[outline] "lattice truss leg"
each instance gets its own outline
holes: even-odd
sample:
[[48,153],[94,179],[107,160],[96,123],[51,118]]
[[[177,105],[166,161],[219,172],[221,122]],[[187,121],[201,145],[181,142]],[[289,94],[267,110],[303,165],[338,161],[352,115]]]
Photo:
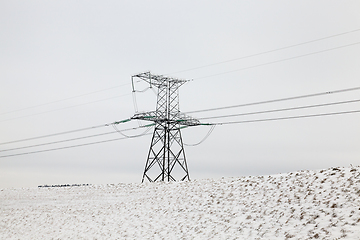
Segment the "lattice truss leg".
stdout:
[[160,124],[156,124],[153,135],[144,172],[142,181],[146,180],[151,182],[160,180],[162,181],[166,181],[189,180],[189,174],[187,165],[185,155],[183,144],[181,136],[180,127],[178,124],[168,126]]

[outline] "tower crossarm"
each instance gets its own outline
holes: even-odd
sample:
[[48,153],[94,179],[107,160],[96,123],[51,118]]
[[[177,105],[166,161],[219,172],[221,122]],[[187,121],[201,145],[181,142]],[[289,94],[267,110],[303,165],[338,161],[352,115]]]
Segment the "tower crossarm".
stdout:
[[163,75],[159,75],[153,74],[150,72],[142,72],[144,73],[137,74],[132,76],[132,80],[134,78],[139,78],[150,84],[151,86],[153,85],[159,88],[159,87],[163,87],[168,83],[176,84],[179,87],[183,84],[189,81],[189,80],[175,78],[169,77]]
[[201,124],[201,122],[199,120],[185,114],[181,114],[183,113],[179,114],[179,118],[177,119],[176,120],[177,123],[181,125],[192,126],[202,125]]
[[137,113],[130,119],[135,120],[139,120],[152,121],[156,123],[163,123],[176,124],[189,126],[193,126],[202,125],[202,123],[198,120],[190,116],[180,113],[176,116],[171,119],[168,119],[163,117],[156,111],[151,111],[149,112]]
[[137,113],[132,117],[131,118],[131,119],[136,120],[141,120],[154,121],[154,120],[159,118],[159,116],[158,116],[156,111],[152,111],[148,112],[145,112]]

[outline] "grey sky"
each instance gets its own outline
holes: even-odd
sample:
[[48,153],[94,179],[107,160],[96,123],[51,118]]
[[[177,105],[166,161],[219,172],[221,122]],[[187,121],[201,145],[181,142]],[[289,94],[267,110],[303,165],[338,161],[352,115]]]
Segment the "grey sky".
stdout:
[[[360,86],[360,44],[308,56],[219,75],[215,74],[236,70],[360,42],[360,30],[350,33],[284,50],[189,71],[185,70],[284,47],[354,30],[360,29],[359,1],[325,1],[0,1],[0,82],[0,143],[113,122],[131,117],[134,113],[130,82],[131,75],[149,70],[157,74],[168,74],[178,78],[195,79],[180,88],[180,107],[183,112],[282,98]],[[360,113],[338,116],[218,126],[207,140],[197,147],[185,147],[191,179],[277,173],[305,169],[313,169],[360,164]],[[0,159],[0,187],[25,187],[43,184],[140,182],[151,136],[83,147]],[[360,90],[345,93],[270,104],[193,114],[194,117],[212,116],[349,100],[360,99]],[[211,120],[217,122],[301,115],[354,110],[360,110],[360,103],[243,117]],[[111,127],[25,142],[0,146],[0,150],[112,131]],[[72,145],[121,137],[118,133],[107,136],[67,143],[0,153],[4,155]],[[183,130],[184,141],[189,144],[199,142],[210,128],[204,127]],[[137,95],[139,110],[155,110],[155,95],[151,92]],[[120,125],[119,129],[136,126],[137,122]],[[75,98],[73,97],[109,88],[111,89]]]

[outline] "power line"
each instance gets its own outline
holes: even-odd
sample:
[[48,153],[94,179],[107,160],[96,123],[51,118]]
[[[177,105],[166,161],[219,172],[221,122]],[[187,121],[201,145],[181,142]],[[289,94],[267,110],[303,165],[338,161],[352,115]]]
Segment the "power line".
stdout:
[[211,119],[222,118],[231,117],[242,116],[259,114],[268,113],[279,112],[286,111],[303,109],[320,107],[337,105],[344,104],[359,102],[360,102],[360,99],[356,99],[358,100],[353,100],[337,102],[328,103],[312,105],[301,106],[297,107],[287,108],[278,109],[268,110],[263,111],[251,112],[236,114],[227,115],[217,116],[208,117],[198,118],[200,120],[207,119]]
[[132,136],[124,134],[123,131],[125,130],[120,130],[114,125],[116,124],[112,124],[112,126],[116,132],[127,138],[133,138],[141,136],[146,135],[151,128],[151,127],[155,125],[156,124],[151,124],[144,126],[140,126],[136,128],[148,127],[143,133],[136,135],[132,135]]
[[298,99],[305,98],[314,97],[324,95],[334,94],[338,93],[347,92],[351,91],[360,90],[360,87],[353,87],[355,88],[351,88],[338,90],[323,92],[311,94],[303,95],[292,97],[283,98],[270,100],[263,101],[250,103],[236,105],[221,107],[207,109],[191,111],[185,112],[188,113],[195,113],[213,111],[226,109],[235,108],[248,106],[257,105],[271,103],[285,101]]
[[[129,138],[124,137],[122,138],[118,138],[114,139],[106,140],[95,142],[88,143],[75,145],[63,147],[49,149],[36,151],[28,152],[23,153],[15,154],[0,156],[0,158],[12,157],[16,156],[32,154],[37,153],[53,151],[58,150],[67,149],[72,148],[85,146],[97,144],[102,143],[110,142],[120,140],[127,139]],[[144,135],[140,135],[143,136],[148,135],[150,134],[146,134]],[[138,137],[140,137],[139,135]]]
[[306,115],[292,116],[286,117],[270,118],[260,119],[250,120],[238,121],[224,122],[214,123],[212,124],[218,125],[237,124],[246,123],[263,122],[270,121],[285,120],[296,119],[305,118],[318,117],[336,115],[351,114],[356,113],[360,113],[360,110],[355,110],[351,111],[338,112],[326,113],[318,114]]
[[[235,124],[248,123],[261,122],[272,121],[285,120],[296,119],[305,118],[318,117],[336,115],[351,114],[356,113],[360,113],[360,110],[355,110],[351,111],[336,112],[326,113],[316,114],[306,115],[292,116],[286,117],[270,118],[260,119],[250,120],[240,121],[222,122],[214,123],[211,125],[222,125]],[[24,155],[38,153],[51,151],[65,149],[84,146],[114,141],[125,139],[128,139],[128,137],[123,137],[125,138],[121,138],[106,140],[83,144],[74,145],[65,147],[54,148],[50,149],[35,151],[8,155],[0,156],[0,158],[10,157]],[[134,137],[138,137],[147,135],[151,135],[147,133],[145,133],[141,135],[133,136]],[[210,135],[209,132],[205,138],[205,139]],[[213,127],[210,132],[211,133],[213,129]]]
[[[332,94],[358,90],[360,89],[360,87],[353,87],[355,88],[351,88],[338,90],[323,92],[312,94],[303,95],[292,97],[263,101],[244,104],[235,105],[222,107],[207,109],[193,111],[185,112],[188,113],[196,113],[203,112],[220,110],[234,108],[248,106],[277,102],[291,100],[305,98],[318,96]],[[13,143],[37,139],[42,138],[50,137],[59,135],[72,133],[82,131],[89,130],[102,127],[108,126],[111,124],[105,124],[101,125],[84,128],[68,131],[51,134],[35,137],[6,142],[0,143],[0,145],[8,144]],[[117,122],[120,123],[124,121],[122,121]]]
[[212,77],[222,75],[229,73],[241,71],[250,69],[264,66],[269,65],[276,63],[282,62],[299,58],[313,55],[326,52],[343,48],[360,44],[360,42],[356,42],[356,43],[349,44],[341,46],[323,50],[306,54],[296,56],[288,58],[278,60],[261,64],[251,66],[238,69],[224,72],[197,78],[193,79],[194,80],[198,80],[200,79]]
[[124,84],[108,88],[100,90],[87,93],[71,97],[54,101],[37,105],[28,107],[15,110],[1,113],[0,114],[1,115],[25,110],[38,107],[47,105],[59,102],[64,101],[71,99],[78,98],[84,96],[89,95],[100,92],[105,91],[112,89],[117,88],[128,85],[130,85],[130,83],[126,83],[128,84]]
[[2,150],[0,150],[0,152],[10,151],[23,149],[28,148],[43,146],[54,144],[62,143],[72,141],[83,139],[100,136],[111,134],[117,133],[112,131],[113,132],[109,132],[98,134],[81,137],[69,139],[57,141],[45,143],[32,145],[21,147],[14,148]]
[[[252,57],[269,53],[290,48],[302,45],[335,37],[355,32],[360,31],[360,29],[357,29],[349,31],[321,38],[300,43],[292,45],[271,50],[241,57],[224,61],[193,68],[179,71],[177,72],[169,73],[171,74],[189,71],[216,65],[234,61],[238,60]],[[258,67],[289,60],[302,57],[320,53],[337,49],[354,45],[359,44],[359,43],[355,43],[333,48],[311,53],[293,57],[279,60],[257,65],[239,69],[220,73],[212,75],[197,78],[194,80],[205,78],[221,75],[228,73],[245,70]],[[125,86],[130,84],[129,82],[128,84],[124,84],[104,89],[83,94],[71,97],[50,102],[15,110],[6,112],[0,113],[2,115],[34,108],[51,104],[63,101],[80,97],[120,87]],[[113,98],[108,98],[106,99],[100,100],[92,102],[81,104],[59,109],[44,112],[25,116],[3,120],[0,122],[29,117],[31,116],[43,114],[50,112],[61,110],[78,106],[84,105],[101,101],[107,100]],[[119,97],[126,95],[116,96]]]
[[[0,150],[0,152],[10,151],[23,149],[28,148],[43,146],[54,144],[62,143],[72,141],[84,139],[94,137],[102,136],[106,135],[113,134],[117,133],[119,131],[113,131],[109,132],[91,135],[80,137],[68,139],[57,141],[44,143],[40,144],[30,145],[22,147],[12,148],[10,149]],[[139,129],[143,127],[135,127],[133,128],[121,129],[122,132]],[[130,136],[131,138],[138,137],[138,136],[146,134],[149,129],[147,129],[145,133],[138,135],[134,136]],[[148,125],[146,127],[150,128],[152,126]],[[112,124],[110,125],[114,126],[116,125]]]
[[[335,115],[339,115],[356,113],[360,113],[360,110],[355,110],[351,111],[338,112],[326,113],[319,114],[305,115],[285,117],[274,118],[260,119],[241,121],[224,122],[214,123],[214,125],[221,125],[236,124],[247,123],[262,122],[269,121],[286,120],[295,119],[306,118],[317,117]],[[126,139],[130,139],[126,137],[123,138],[120,138],[101,141],[83,144],[69,146],[43,150],[15,154],[0,156],[0,158],[10,157],[24,155],[38,153],[51,151],[65,149],[84,146],[102,143],[120,140]],[[149,133],[147,134],[135,136],[138,137],[147,135],[151,135]]]
[[266,54],[295,47],[311,43],[339,36],[355,32],[360,31],[360,29],[357,29],[353,30],[337,34],[308,41],[283,47],[258,53],[247,55],[245,56],[232,59],[214,63],[201,66],[187,69],[178,71],[176,72],[169,73],[169,74],[173,74],[185,72],[199,69],[212,66],[226,63],[235,61],[252,57]]
[[6,142],[0,143],[0,145],[2,145],[14,143],[26,141],[33,140],[37,139],[50,137],[55,136],[72,133],[88,130],[96,129],[102,127],[109,126],[109,124],[105,124],[101,125],[84,128],[67,131],[51,134],[34,137],[30,138],[22,139]]
[[188,144],[184,143],[184,145],[189,146],[197,146],[204,142],[211,134],[213,131],[216,125],[211,125],[211,126],[208,132],[202,140],[197,143],[193,144]]
[[[344,92],[358,90],[360,89],[360,87],[354,87],[356,88],[351,88],[332,91],[318,93],[298,96],[265,101],[243,104],[216,108],[200,110],[188,112],[189,113],[203,112],[233,108],[261,104],[283,101],[316,96],[339,93]],[[201,118],[199,119],[209,119],[229,117],[255,114],[275,112],[293,110],[298,109],[311,108],[334,105],[349,103],[359,102],[360,100],[350,100],[348,101],[336,102],[319,104],[288,108],[268,110],[264,111],[228,115],[207,117]],[[123,123],[130,121],[132,119],[128,119],[120,121],[109,124],[106,124],[73,130],[40,136],[12,141],[0,143],[2,145],[32,140],[66,134],[95,129],[116,124]],[[98,134],[70,139],[47,143],[16,148],[5,150],[2,151],[7,151],[33,147],[46,145],[64,142],[82,139],[92,137],[109,134],[111,133],[101,133],[103,134]],[[324,114],[319,115],[299,116],[291,117],[268,119],[262,119],[245,121],[241,121],[231,122],[232,123],[240,123],[253,122],[264,121],[277,120],[297,118],[301,118],[315,116],[323,116]],[[132,128],[120,130],[125,131],[132,130],[144,127],[150,127],[148,125]],[[334,113],[326,114],[324,115],[344,114],[347,112],[343,112],[339,113]],[[228,123],[216,123],[219,124],[230,124]]]
[[[168,74],[172,74],[179,73],[199,69],[207,67],[226,63],[239,60],[248,58],[265,54],[278,51],[295,47],[315,42],[343,35],[355,32],[360,31],[360,29],[355,29],[353,30],[320,38],[308,41],[279,48],[262,52],[244,56],[242,57],[232,59],[214,63],[197,67],[192,68],[170,73]],[[83,94],[50,102],[32,106],[19,109],[11,111],[0,113],[2,115],[34,108],[47,105],[76,98],[82,97],[88,95],[94,94],[100,92],[106,91],[128,85],[131,83],[126,83],[128,84],[124,84],[104,89]],[[276,62],[267,63],[246,68],[233,71],[238,71],[270,64],[274,63]],[[224,74],[230,72],[225,72],[219,74],[203,77],[200,78],[205,78],[218,75]],[[289,60],[288,58],[284,60],[279,60],[282,61]],[[328,49],[324,51],[329,51]],[[7,120],[12,120],[11,118]],[[303,55],[298,57],[305,56]],[[342,46],[345,47],[347,46]],[[332,50],[334,49],[329,49]],[[314,54],[316,53],[311,53]],[[289,58],[292,59],[294,58]]]
[[0,122],[3,122],[18,119],[25,118],[33,116],[45,114],[51,112],[63,110],[76,107],[85,105],[94,103],[108,100],[125,96],[130,95],[130,92],[129,94],[125,94],[109,98],[99,100],[85,103],[81,104],[79,104],[67,107],[56,109],[43,112],[29,115],[18,117],[2,120]]

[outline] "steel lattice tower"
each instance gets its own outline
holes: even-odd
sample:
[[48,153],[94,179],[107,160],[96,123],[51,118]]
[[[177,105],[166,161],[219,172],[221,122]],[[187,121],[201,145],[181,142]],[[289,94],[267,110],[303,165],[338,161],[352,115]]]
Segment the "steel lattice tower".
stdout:
[[156,111],[141,113],[136,113],[131,119],[145,120],[154,122],[155,126],[147,159],[142,179],[142,181],[147,180],[151,182],[156,181],[165,181],[190,180],[180,128],[187,126],[193,126],[200,125],[199,121],[179,112],[179,98],[178,91],[181,86],[188,81],[164,76],[151,74],[150,71],[132,76],[133,91],[134,89],[134,79],[138,78],[150,84],[150,87],[154,86],[158,88],[157,98]]

